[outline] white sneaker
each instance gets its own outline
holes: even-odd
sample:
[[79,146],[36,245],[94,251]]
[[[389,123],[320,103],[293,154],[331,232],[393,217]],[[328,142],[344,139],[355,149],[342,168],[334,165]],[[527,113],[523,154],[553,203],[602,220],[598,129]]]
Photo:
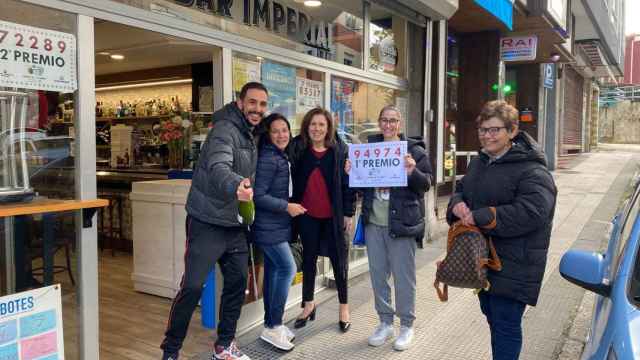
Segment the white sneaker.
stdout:
[[251,360],[250,357],[245,354],[240,350],[238,348],[235,340],[233,340],[230,345],[226,348],[220,345],[214,345],[214,353],[211,358],[211,360]]
[[260,337],[261,339],[279,349],[286,351],[288,351],[294,348],[294,344],[289,341],[287,332],[282,327],[268,328],[265,327]]
[[295,338],[295,333],[289,328],[285,325],[280,325],[285,333],[287,337],[287,338],[290,342],[294,340]]
[[412,327],[401,326],[399,335],[394,342],[393,348],[398,351],[402,351],[407,350],[410,346],[414,335],[414,331]]
[[394,329],[392,325],[381,322],[375,330],[373,334],[368,338],[368,342],[370,346],[378,347],[384,344],[386,340],[394,335]]

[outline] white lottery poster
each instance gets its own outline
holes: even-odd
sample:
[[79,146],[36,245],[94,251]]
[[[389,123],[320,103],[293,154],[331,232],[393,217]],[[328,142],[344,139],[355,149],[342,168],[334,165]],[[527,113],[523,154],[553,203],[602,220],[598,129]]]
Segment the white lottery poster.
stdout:
[[0,359],[31,360],[64,360],[64,346],[61,297],[61,290],[59,285],[53,285],[0,298]]
[[354,188],[359,187],[398,187],[407,186],[407,177],[404,158],[407,152],[407,141],[398,141],[396,142],[384,142],[365,144],[349,144],[349,159],[351,163],[351,170],[349,176],[349,186]]
[[319,81],[310,80],[305,78],[297,77],[296,113],[299,114],[303,114],[316,107],[321,107],[323,102],[323,94],[324,84]]
[[0,21],[0,86],[52,91],[61,92],[74,92],[77,88],[76,47],[76,37],[72,34]]

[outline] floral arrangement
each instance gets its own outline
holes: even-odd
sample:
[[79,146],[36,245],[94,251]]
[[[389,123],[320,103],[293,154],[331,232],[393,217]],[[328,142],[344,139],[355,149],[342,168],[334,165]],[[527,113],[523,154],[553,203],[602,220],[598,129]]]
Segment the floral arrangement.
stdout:
[[177,115],[170,120],[163,122],[160,127],[160,140],[168,145],[169,155],[169,167],[175,169],[182,169],[183,167],[185,140],[192,127],[192,122]]

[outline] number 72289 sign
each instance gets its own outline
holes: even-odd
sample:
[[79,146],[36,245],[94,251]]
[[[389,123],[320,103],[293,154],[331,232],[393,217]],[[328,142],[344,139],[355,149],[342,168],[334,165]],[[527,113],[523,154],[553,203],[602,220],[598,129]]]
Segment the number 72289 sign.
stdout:
[[76,46],[76,40],[73,34],[66,33],[0,21],[0,86],[63,92],[72,92],[77,89]]
[[351,170],[349,176],[349,187],[398,187],[407,186],[407,177],[404,158],[407,152],[407,141],[398,141],[396,142],[384,142],[364,144],[349,144],[349,159],[351,163]]

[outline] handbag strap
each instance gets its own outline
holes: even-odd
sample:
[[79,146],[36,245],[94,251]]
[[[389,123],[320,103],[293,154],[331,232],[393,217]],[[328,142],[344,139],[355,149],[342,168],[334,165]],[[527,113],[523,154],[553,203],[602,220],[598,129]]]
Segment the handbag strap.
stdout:
[[[436,277],[436,279],[434,282],[434,287],[436,290],[438,297],[441,302],[446,302],[448,299],[448,286],[447,284],[443,284],[442,290],[440,287],[441,282],[439,282]],[[441,261],[438,261],[436,264],[437,267],[440,267]]]

